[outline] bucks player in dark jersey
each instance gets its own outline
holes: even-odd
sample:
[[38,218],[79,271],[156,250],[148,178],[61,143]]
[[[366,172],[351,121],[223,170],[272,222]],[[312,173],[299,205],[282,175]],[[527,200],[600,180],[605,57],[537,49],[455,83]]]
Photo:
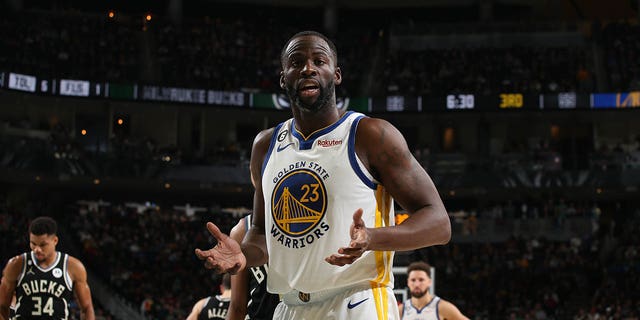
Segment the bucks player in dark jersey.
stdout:
[[[242,320],[249,319],[253,320],[272,319],[274,311],[279,302],[279,296],[267,292],[266,285],[267,274],[268,270],[266,264],[258,267],[252,267],[241,271],[231,277],[231,283],[234,289],[229,308],[229,313],[226,320]],[[229,236],[241,243],[246,233],[251,227],[251,214],[240,220],[232,230]]]
[[48,217],[40,217],[33,220],[29,227],[30,252],[24,253],[9,260],[3,272],[2,281],[0,285],[0,320],[8,319],[12,296],[16,295],[15,312],[15,319],[58,319],[65,320],[70,318],[69,309],[69,303],[73,295],[80,309],[82,320],[94,320],[95,317],[85,268],[79,260],[67,254],[55,250],[58,242],[56,221]]
[[212,296],[199,300],[194,306],[191,313],[187,318],[187,320],[194,320],[225,319],[229,305],[232,293],[230,275],[228,274],[224,274],[220,288],[221,295]]

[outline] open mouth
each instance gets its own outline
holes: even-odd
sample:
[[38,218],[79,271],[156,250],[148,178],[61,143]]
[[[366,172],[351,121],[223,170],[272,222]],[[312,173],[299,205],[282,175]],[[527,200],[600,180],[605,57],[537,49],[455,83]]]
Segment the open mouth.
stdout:
[[312,96],[318,94],[318,93],[320,89],[319,85],[310,83],[308,83],[301,85],[298,90],[301,96]]

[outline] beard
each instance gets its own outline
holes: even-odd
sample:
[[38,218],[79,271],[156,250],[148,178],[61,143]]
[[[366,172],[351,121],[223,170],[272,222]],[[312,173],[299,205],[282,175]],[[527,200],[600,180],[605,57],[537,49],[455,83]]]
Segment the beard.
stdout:
[[335,83],[332,79],[325,87],[321,86],[319,88],[319,94],[316,100],[312,103],[308,103],[302,100],[300,96],[298,91],[292,86],[287,86],[286,91],[292,105],[294,104],[305,111],[310,112],[316,112],[328,106],[331,100],[335,94]]
[[411,291],[410,293],[411,297],[416,298],[421,298],[427,294],[428,290],[428,289],[423,290],[425,291]]

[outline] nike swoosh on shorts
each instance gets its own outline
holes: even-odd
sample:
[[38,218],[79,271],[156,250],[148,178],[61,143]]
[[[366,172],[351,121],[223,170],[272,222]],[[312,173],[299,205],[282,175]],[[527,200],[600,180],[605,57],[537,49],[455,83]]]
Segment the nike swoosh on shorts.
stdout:
[[362,300],[353,304],[352,304],[350,300],[348,304],[348,306],[347,304],[348,309],[352,309],[356,307],[364,302],[370,298],[366,298]]

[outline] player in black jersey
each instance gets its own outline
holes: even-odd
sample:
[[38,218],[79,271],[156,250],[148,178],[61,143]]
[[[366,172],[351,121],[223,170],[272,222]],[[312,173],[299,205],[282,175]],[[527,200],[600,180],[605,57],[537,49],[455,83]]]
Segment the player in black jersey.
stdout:
[[[236,274],[231,276],[231,284],[234,289],[229,307],[229,311],[226,320],[243,320],[248,319],[255,320],[272,319],[274,311],[279,302],[279,296],[267,292],[266,284],[267,270],[267,265],[263,265],[258,267],[253,267],[240,271]],[[241,243],[246,233],[251,226],[251,214],[240,220],[231,231],[230,237]]]
[[8,261],[3,273],[2,281],[0,285],[0,320],[8,319],[12,296],[16,294],[15,314],[17,319],[69,319],[69,303],[73,295],[80,309],[82,320],[94,320],[95,316],[85,268],[79,260],[67,254],[55,250],[58,242],[56,221],[49,217],[40,217],[33,220],[29,227],[29,237],[31,251],[12,258]]
[[228,274],[224,274],[222,280],[220,287],[220,295],[206,297],[198,301],[194,306],[190,314],[187,318],[187,320],[197,320],[220,319],[222,320],[226,318],[227,312],[232,294],[230,275]]

